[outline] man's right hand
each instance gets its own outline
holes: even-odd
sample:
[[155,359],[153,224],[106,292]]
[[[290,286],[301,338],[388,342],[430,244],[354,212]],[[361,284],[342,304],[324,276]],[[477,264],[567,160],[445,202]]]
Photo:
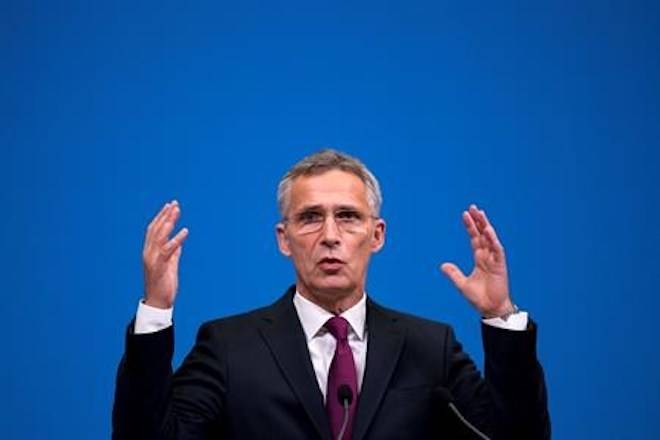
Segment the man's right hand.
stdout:
[[173,201],[166,204],[151,222],[147,228],[143,251],[143,258],[145,293],[145,304],[164,309],[172,307],[176,296],[178,285],[178,266],[182,250],[182,245],[188,234],[188,229],[183,227],[171,240],[169,237],[181,213],[178,201]]

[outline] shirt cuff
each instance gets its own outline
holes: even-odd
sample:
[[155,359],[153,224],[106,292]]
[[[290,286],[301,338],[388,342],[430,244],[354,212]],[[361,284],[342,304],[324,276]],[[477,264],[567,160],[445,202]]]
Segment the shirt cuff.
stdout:
[[519,331],[523,331],[527,329],[528,321],[528,313],[524,311],[518,311],[520,312],[510,315],[506,321],[503,319],[498,317],[485,319],[481,319],[483,323],[491,326],[507,330]]
[[172,326],[173,307],[167,309],[163,309],[147,305],[140,299],[135,319],[134,334],[141,334],[154,333]]

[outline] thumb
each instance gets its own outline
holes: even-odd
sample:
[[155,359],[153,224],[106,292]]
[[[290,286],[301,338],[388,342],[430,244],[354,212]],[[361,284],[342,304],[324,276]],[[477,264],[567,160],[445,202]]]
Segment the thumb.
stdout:
[[466,276],[463,273],[455,264],[451,263],[443,263],[440,267],[441,270],[453,283],[460,291],[466,280]]

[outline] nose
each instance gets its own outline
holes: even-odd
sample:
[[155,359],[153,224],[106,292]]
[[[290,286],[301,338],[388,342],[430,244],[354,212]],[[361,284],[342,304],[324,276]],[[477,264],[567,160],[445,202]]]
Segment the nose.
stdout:
[[322,235],[321,244],[328,247],[332,248],[338,246],[340,242],[340,232],[337,224],[333,216],[327,216],[324,222],[323,227],[321,231]]

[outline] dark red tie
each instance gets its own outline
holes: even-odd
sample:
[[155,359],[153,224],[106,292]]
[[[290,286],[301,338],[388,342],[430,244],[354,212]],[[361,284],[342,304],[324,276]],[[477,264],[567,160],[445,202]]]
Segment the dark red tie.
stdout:
[[325,327],[335,338],[337,342],[334,356],[329,370],[326,399],[326,408],[330,423],[333,439],[337,439],[344,421],[344,407],[338,398],[340,386],[344,385],[348,387],[352,393],[352,397],[348,413],[348,422],[341,440],[351,440],[353,424],[357,403],[357,375],[352,352],[347,339],[349,323],[344,318],[336,316],[326,322]]

